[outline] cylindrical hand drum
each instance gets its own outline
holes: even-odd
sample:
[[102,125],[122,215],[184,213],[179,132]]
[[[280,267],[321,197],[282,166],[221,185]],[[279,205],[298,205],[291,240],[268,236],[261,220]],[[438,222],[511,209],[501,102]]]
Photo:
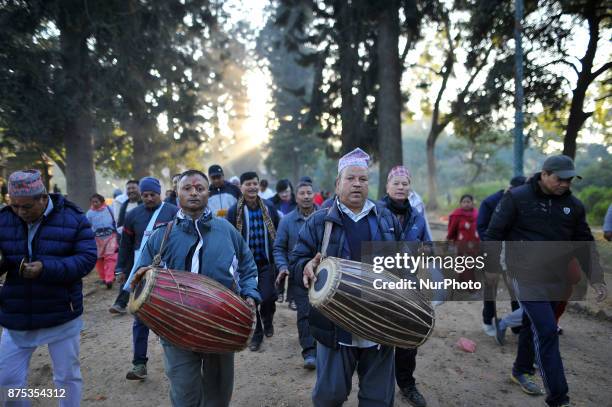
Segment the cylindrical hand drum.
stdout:
[[254,312],[245,301],[232,291],[216,281],[204,276],[187,272],[156,268],[151,268],[130,296],[128,311],[136,316],[157,335],[178,347],[200,353],[220,353],[241,351],[247,346],[253,333],[255,323]]
[[326,317],[345,330],[360,337],[380,344],[405,348],[414,348],[423,344],[428,338],[433,330],[435,319],[432,307],[417,289],[375,289],[375,280],[380,279],[376,286],[381,287],[383,282],[401,282],[400,278],[386,271],[374,274],[372,265],[328,256],[320,264],[316,272],[317,281],[309,289],[309,299],[311,304]]

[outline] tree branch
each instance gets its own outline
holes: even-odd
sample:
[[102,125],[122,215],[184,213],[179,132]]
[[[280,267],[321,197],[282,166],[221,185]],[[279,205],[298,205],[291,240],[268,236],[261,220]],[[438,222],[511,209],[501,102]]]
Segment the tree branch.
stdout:
[[436,70],[431,67],[419,64],[410,64],[409,67],[411,68],[416,67],[428,70],[435,74],[439,76],[442,76],[443,72],[439,71]]
[[612,93],[605,95],[601,97],[595,99],[595,102],[607,99],[607,98],[612,97]]
[[608,62],[591,74],[591,81],[595,79],[595,78],[603,73],[607,70],[611,68],[612,68],[612,62]]

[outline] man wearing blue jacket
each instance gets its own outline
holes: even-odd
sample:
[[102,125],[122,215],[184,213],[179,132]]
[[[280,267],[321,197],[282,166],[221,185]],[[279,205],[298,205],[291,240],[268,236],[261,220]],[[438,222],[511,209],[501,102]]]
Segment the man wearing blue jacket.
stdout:
[[[327,255],[361,262],[361,243],[371,241],[399,241],[401,237],[401,226],[393,214],[381,204],[368,200],[368,167],[369,155],[358,148],[340,158],[336,183],[336,200],[329,209],[318,211],[309,217],[300,232],[298,240],[290,256],[290,266],[296,280],[309,288],[315,279],[314,271],[321,261],[324,231],[326,222],[331,222],[332,227],[327,250]],[[313,337],[317,340],[316,370],[317,377],[311,398],[315,407],[328,407],[341,405],[347,400],[351,390],[352,376],[358,369],[359,381],[358,399],[361,406],[393,407],[395,390],[394,351],[393,347],[381,345],[353,335],[337,326],[312,307],[310,315],[310,326]]]
[[[316,210],[313,200],[314,193],[311,183],[301,182],[297,185],[296,194],[297,208],[290,212],[281,219],[274,245],[274,253],[275,263],[279,271],[277,286],[283,283],[284,279],[289,275],[289,256],[298,239],[299,232],[305,223],[307,218]],[[293,284],[292,289],[297,310],[297,322],[298,334],[304,360],[304,368],[312,370],[316,368],[316,343],[310,332],[308,317],[310,309],[308,294],[302,284],[295,284],[295,280],[290,278],[289,284]]]
[[[143,241],[147,240],[152,233],[155,226],[170,222],[174,217],[179,208],[169,203],[162,203],[161,196],[161,183],[154,177],[143,177],[139,183],[139,187],[143,203],[127,214],[120,244],[116,273],[120,292],[109,311],[114,314],[124,314],[129,298],[129,292],[124,289],[123,284],[134,268],[134,263],[138,261],[138,256],[144,246]],[[146,365],[148,361],[147,353],[149,329],[138,318],[134,318],[132,329],[133,351],[132,367],[126,375],[126,380],[144,380],[147,376]]]
[[0,249],[6,258],[0,269],[0,274],[7,273],[6,280],[0,294],[0,324],[3,328],[0,344],[0,385],[5,395],[7,388],[26,388],[30,358],[38,346],[48,345],[53,367],[53,377],[57,389],[64,391],[65,398],[61,399],[60,406],[80,406],[82,388],[79,355],[83,307],[82,280],[93,268],[97,259],[96,245],[91,227],[81,209],[58,194],[48,194],[38,171],[26,170],[10,174],[8,189],[11,205],[0,210]]
[[[232,288],[254,308],[261,298],[257,289],[257,268],[249,248],[238,231],[224,219],[213,217],[207,205],[209,187],[207,177],[198,170],[188,170],[181,175],[178,185],[178,196],[181,209],[178,213],[167,239],[162,257],[163,264],[171,269],[200,274],[212,278],[228,288]],[[203,354],[181,349],[162,339],[166,375],[170,382],[170,398],[173,406],[229,406],[233,390],[234,360],[234,353],[216,354]],[[158,228],[148,240],[138,265],[139,269],[133,282],[134,286],[142,277],[160,249],[164,234],[169,226],[166,224]]]
[[[496,304],[495,300],[500,272],[501,272],[497,254],[494,254],[497,258],[495,263],[488,267],[484,282],[484,296],[482,316],[483,316],[483,329],[486,334],[490,336],[495,336],[496,330],[492,319],[496,317]],[[478,212],[477,225],[478,236],[483,239],[495,209],[505,193],[513,188],[523,185],[527,179],[523,176],[516,176],[511,179],[509,186],[505,189],[500,190],[484,199],[481,204]],[[519,308],[518,302],[512,301],[511,305],[513,312]],[[513,328],[517,333],[519,331]]]

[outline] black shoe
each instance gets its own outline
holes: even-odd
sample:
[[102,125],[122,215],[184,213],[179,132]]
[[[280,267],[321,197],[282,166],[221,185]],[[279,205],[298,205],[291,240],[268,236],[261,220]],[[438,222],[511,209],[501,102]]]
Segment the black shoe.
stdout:
[[249,349],[254,352],[259,350],[261,346],[261,342],[251,342],[250,346],[249,344]]
[[274,327],[272,326],[268,328],[264,328],[264,332],[265,336],[269,338],[273,336],[274,334]]
[[293,301],[290,301],[288,307],[290,310],[297,311],[297,306],[295,302],[295,301],[291,300]]
[[113,283],[112,282],[108,282],[107,284],[106,282],[106,287],[108,290],[112,289],[113,285]]
[[400,389],[403,396],[412,406],[417,407],[426,407],[427,405],[426,401],[423,396],[418,390],[415,385],[411,386],[407,386]]

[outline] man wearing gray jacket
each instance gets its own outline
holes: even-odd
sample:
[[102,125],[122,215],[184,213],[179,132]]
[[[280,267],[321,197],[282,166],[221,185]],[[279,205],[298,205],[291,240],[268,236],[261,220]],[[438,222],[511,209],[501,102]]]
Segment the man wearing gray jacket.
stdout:
[[[316,210],[313,200],[314,195],[311,183],[302,182],[297,185],[296,196],[297,208],[285,215],[280,221],[273,249],[275,264],[280,271],[276,282],[279,286],[289,274],[289,256],[298,239],[300,230],[305,223],[307,218]],[[290,276],[289,284],[294,296],[297,309],[297,325],[300,344],[302,348],[302,355],[304,359],[304,368],[311,370],[316,369],[316,343],[310,332],[308,319],[310,308],[307,290],[303,286],[295,285]]]
[[[178,196],[181,208],[177,215],[167,239],[162,261],[170,269],[201,274],[211,278],[229,288],[236,287],[236,291],[254,308],[261,298],[257,288],[257,268],[250,250],[237,230],[223,218],[213,217],[207,206],[209,186],[206,175],[196,170],[188,170],[182,174],[178,184]],[[229,406],[233,390],[234,364],[234,353],[214,354],[203,354],[181,349],[162,339],[164,354],[165,371],[170,383],[170,399],[173,406]],[[168,225],[164,225],[155,230],[145,247],[139,263],[139,269],[134,279],[133,286],[139,281],[149,268],[155,254],[159,252],[164,233]]]

